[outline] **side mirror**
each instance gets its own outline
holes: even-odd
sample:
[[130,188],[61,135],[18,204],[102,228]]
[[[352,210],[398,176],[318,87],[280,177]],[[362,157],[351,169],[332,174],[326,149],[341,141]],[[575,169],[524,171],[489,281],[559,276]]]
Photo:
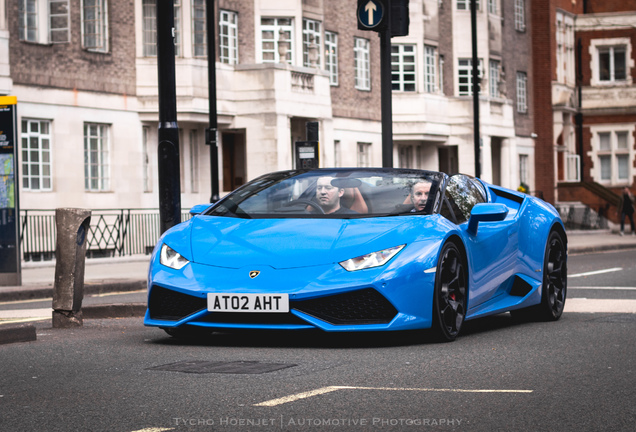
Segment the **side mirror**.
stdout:
[[190,214],[194,216],[202,213],[209,208],[211,204],[200,204],[192,207],[189,211]]
[[496,203],[481,203],[475,205],[472,210],[468,225],[468,232],[476,236],[479,222],[495,222],[504,220],[508,214],[508,209],[504,204]]

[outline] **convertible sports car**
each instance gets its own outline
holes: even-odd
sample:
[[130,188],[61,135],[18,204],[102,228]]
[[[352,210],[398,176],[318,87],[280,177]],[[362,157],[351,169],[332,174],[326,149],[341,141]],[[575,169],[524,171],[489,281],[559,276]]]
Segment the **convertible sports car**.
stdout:
[[540,199],[459,174],[450,176],[440,172],[400,169],[299,169],[260,176],[213,205],[196,206],[191,210],[192,218],[164,232],[153,253],[149,273],[148,308],[143,322],[148,326],[157,326],[174,336],[186,336],[203,331],[254,329],[349,331],[411,330],[433,328],[441,340],[453,341],[461,331],[464,321],[508,311],[525,319],[558,320],[564,309],[567,285],[567,236],[557,210]]

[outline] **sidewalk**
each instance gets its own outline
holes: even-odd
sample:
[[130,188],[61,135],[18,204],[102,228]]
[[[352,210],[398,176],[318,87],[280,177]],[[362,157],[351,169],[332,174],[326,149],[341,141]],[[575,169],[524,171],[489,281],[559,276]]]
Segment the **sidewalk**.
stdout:
[[[106,293],[137,291],[145,289],[150,256],[132,256],[132,257],[97,259],[87,259],[85,267],[85,295]],[[52,298],[55,270],[55,262],[45,262],[41,263],[26,263],[22,269],[22,286],[0,287],[0,302],[4,302]],[[622,236],[604,229],[604,231],[572,231],[568,233],[568,253],[574,254],[627,249],[636,249],[636,236],[629,234]],[[146,305],[133,304],[135,305],[101,305],[85,314],[85,318],[93,317],[106,318],[135,315],[142,316]],[[2,325],[0,320],[0,344],[7,340],[13,342],[17,332],[34,335],[35,331],[24,326]]]

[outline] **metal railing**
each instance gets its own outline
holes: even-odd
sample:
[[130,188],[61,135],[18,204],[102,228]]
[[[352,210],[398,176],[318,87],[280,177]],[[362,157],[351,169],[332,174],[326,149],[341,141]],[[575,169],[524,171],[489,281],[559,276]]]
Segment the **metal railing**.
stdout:
[[[87,258],[125,256],[151,253],[160,235],[158,209],[96,209],[91,211],[91,221],[87,236]],[[23,209],[20,213],[20,244],[22,255],[24,261],[42,261],[51,260],[55,257],[56,237],[55,210],[41,210]],[[191,216],[188,210],[183,209],[181,216],[182,221],[188,220]]]

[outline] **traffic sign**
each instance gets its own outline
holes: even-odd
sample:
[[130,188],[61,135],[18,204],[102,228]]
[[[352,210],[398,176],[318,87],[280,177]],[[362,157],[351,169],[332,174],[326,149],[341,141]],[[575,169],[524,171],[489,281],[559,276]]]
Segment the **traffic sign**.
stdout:
[[359,29],[368,30],[373,30],[377,29],[379,25],[383,23],[383,19],[385,15],[385,7],[382,1],[376,0],[360,0],[358,4],[357,16],[359,25]]

